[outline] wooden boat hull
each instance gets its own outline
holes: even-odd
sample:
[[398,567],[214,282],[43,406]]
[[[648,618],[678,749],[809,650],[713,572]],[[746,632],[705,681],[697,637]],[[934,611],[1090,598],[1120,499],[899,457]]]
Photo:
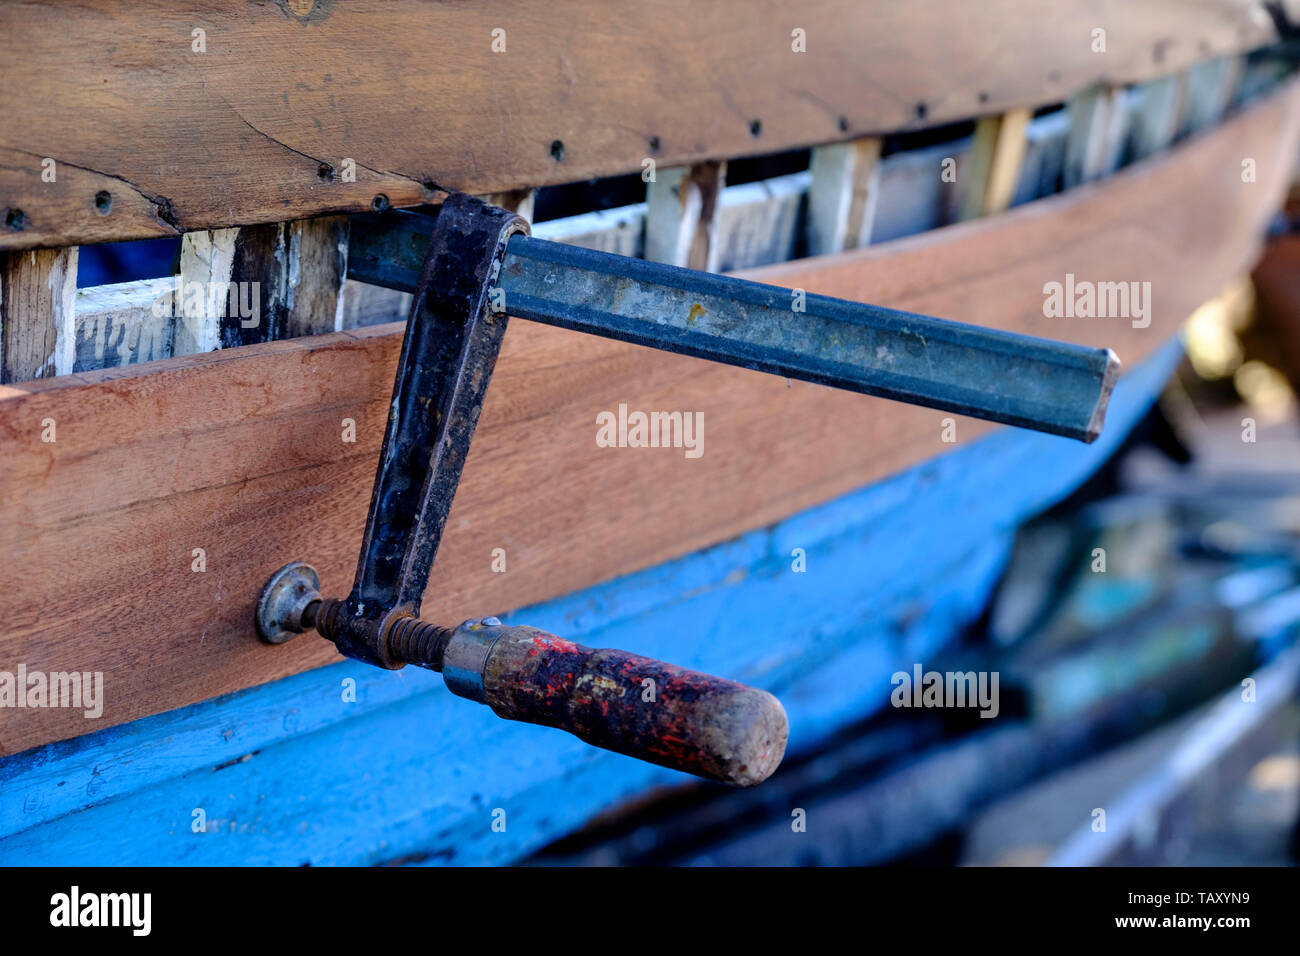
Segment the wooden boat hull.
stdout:
[[[712,269],[789,259],[802,236],[813,253],[865,244],[880,197],[879,240],[965,217],[971,221],[858,249],[745,271],[758,281],[1116,350],[1125,364],[1102,439],[1088,446],[520,322],[511,325],[423,607],[444,622],[501,612],[587,644],[619,646],[770,689],[786,703],[795,753],[885,706],[892,673],[936,654],[986,603],[1019,522],[1066,496],[1111,454],[1148,409],[1179,358],[1179,323],[1250,266],[1291,175],[1300,134],[1300,80],[1164,153],[1176,136],[1217,123],[1245,61],[1234,56],[1274,38],[1274,26],[1226,0],[1115,6],[1108,57],[1090,48],[1091,5],[1068,3],[1052,40],[1019,59],[997,55],[1014,31],[1041,31],[1028,0],[997,0],[993,14],[950,1],[927,13],[893,0],[846,18],[835,1],[808,10],[819,56],[792,60],[785,29],[728,3],[693,22],[651,10],[607,30],[613,46],[574,45],[557,72],[546,29],[512,39],[528,69],[498,70],[489,50],[458,42],[434,64],[420,54],[444,24],[485,36],[499,10],[424,3],[363,4],[341,17],[331,4],[213,6],[226,40],[197,69],[176,11],[123,12],[93,1],[56,31],[51,10],[1,14],[34,84],[0,84],[19,139],[0,148],[7,230],[0,237],[1,343],[0,462],[0,668],[103,674],[103,712],[0,706],[0,863],[508,863],[627,797],[684,778],[455,700],[435,675],[341,662],[323,640],[264,647],[252,634],[253,603],[269,572],[293,559],[310,559],[333,594],[351,579],[390,396],[401,325],[310,335],[344,325],[346,217],[303,218],[444,199],[444,188],[515,191],[635,170],[649,148],[666,168],[622,239],[677,249]],[[77,338],[76,250],[37,247],[182,233],[179,277],[252,278],[271,288],[306,262],[314,277],[280,327],[231,342],[213,317],[180,308],[154,324],[104,290]],[[870,183],[885,132],[973,118],[960,160],[926,150],[898,154],[914,184],[960,167],[961,186],[881,191]],[[622,406],[703,414],[704,450],[600,448],[598,417]],[[707,222],[682,210],[727,205],[723,159],[810,147],[802,172],[746,185],[784,227],[756,229],[733,209]],[[1100,318],[1052,308],[1050,289],[1078,281],[1143,285],[1145,310]],[[248,50],[275,51],[285,86],[247,84]],[[1033,142],[1033,106],[1073,94],[1053,136]],[[375,150],[355,181],[333,173],[359,135]],[[644,79],[681,48],[677,95]],[[1112,176],[1121,147],[1105,129],[1118,117],[1139,162]],[[867,57],[885,25],[903,57]],[[129,334],[137,364],[103,369]],[[749,56],[696,55],[722,37]],[[452,103],[433,103],[462,75],[475,83]],[[48,154],[60,177],[47,183],[27,167]],[[540,22],[551,6],[530,1],[510,15]],[[1106,178],[1003,213],[1009,203]],[[591,117],[644,115],[645,129]],[[633,80],[574,83],[572,72]]]

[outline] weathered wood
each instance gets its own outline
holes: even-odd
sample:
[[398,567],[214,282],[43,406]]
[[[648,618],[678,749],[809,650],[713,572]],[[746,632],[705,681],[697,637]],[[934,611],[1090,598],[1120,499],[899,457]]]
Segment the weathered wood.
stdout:
[[1014,206],[1060,192],[1069,126],[1069,118],[1065,110],[1058,110],[1033,119],[1027,127],[1025,137],[1025,151],[1017,181],[1013,188],[1010,206]]
[[237,228],[188,233],[182,238],[179,281],[173,301],[175,315],[172,342],[172,355],[181,355],[206,352],[220,348],[222,343],[222,322],[226,299],[208,293],[231,282],[236,252]]
[[348,279],[340,291],[341,329],[347,330],[394,321],[403,321],[409,313],[412,297],[409,293],[368,284]]
[[564,242],[587,248],[632,257],[643,257],[646,203],[637,204],[592,212],[534,224],[532,235],[554,241]]
[[[1272,42],[1276,29],[1256,5],[1234,0],[1062,0],[1048,8],[1033,0],[844,3],[840,0],[807,0],[795,11],[779,0],[672,1],[594,5],[576,0],[495,0],[471,4],[406,0],[301,3],[89,2],[72,5],[0,4],[0,35],[6,66],[0,84],[6,138],[0,150],[0,208],[23,212],[24,229],[0,228],[0,247],[21,247],[148,237],[369,209],[379,199],[400,207],[440,198],[442,186],[479,194],[637,171],[648,156],[664,168],[716,158],[766,153],[1042,104],[1101,81],[1132,83]],[[57,161],[57,182],[41,182],[43,158]],[[804,30],[806,52],[795,52],[794,29]],[[107,213],[94,202],[100,191],[112,197]],[[1096,29],[1105,29],[1105,53],[1096,50]]]
[[1189,135],[1212,126],[1218,122],[1234,98],[1244,65],[1242,57],[1225,57],[1192,66],[1185,74],[1185,101],[1180,122],[1179,135]]
[[961,171],[959,182],[959,217],[962,221],[1003,211],[1009,207],[1019,178],[1026,149],[1026,132],[1033,115],[1029,108],[1017,108],[1001,115],[981,118],[976,125],[975,139],[970,156]]
[[481,197],[486,201],[492,204],[511,211],[531,222],[533,215],[536,195],[533,189],[525,188],[490,194]]
[[[103,671],[107,696],[103,719],[92,722],[65,708],[0,709],[0,748],[9,753],[262,682],[331,660],[333,649],[318,640],[271,648],[259,645],[251,629],[253,602],[267,574],[293,558],[316,563],[328,592],[343,593],[353,574],[400,344],[400,328],[390,326],[183,357],[0,389],[0,662],[46,671]],[[881,401],[518,321],[510,327],[424,604],[427,617],[453,621],[528,604],[650,565],[761,526],[948,450],[939,412]],[[1260,231],[1276,209],[1296,151],[1300,101],[1295,83],[1161,159],[1081,190],[938,233],[756,271],[759,280],[1027,333],[1113,347],[1129,366],[1163,342],[1185,316],[1255,259]],[[701,410],[707,422],[704,456],[687,460],[678,449],[613,449],[594,446],[596,414],[622,402],[634,409]],[[1082,279],[1151,281],[1152,322],[1142,329],[1126,319],[1046,318],[1043,285],[1069,273]],[[1242,189],[1240,156],[1256,158],[1258,181]],[[957,418],[959,442],[986,432],[986,424]],[[492,548],[505,548],[509,573],[492,573]],[[58,442],[41,442],[41,421],[54,417]]]
[[286,289],[285,313],[282,337],[287,338],[342,330],[344,313],[341,292],[346,279],[349,230],[349,219],[345,216],[334,216],[294,222],[288,225],[288,263],[284,278]]
[[1128,161],[1138,161],[1166,149],[1175,139],[1179,129],[1186,88],[1186,77],[1181,75],[1163,77],[1141,85],[1136,90],[1136,104],[1129,119],[1128,144]]
[[810,164],[811,178],[808,206],[808,250],[810,255],[826,254],[858,248],[869,243],[879,189],[879,163],[882,141],[877,137],[867,137],[852,142],[824,146],[813,150]]
[[170,357],[172,353],[173,318],[175,279],[170,277],[140,280],[78,290],[76,300],[76,360],[73,371],[77,372],[130,365]]
[[11,383],[70,373],[75,363],[75,331],[74,324],[78,251],[76,247],[62,249],[21,251],[0,255],[0,383]]
[[1067,108],[1070,121],[1062,180],[1063,188],[1068,189],[1108,174],[1118,167],[1121,160],[1125,127],[1124,90],[1108,85],[1097,85],[1070,98]]
[[801,214],[810,180],[808,172],[804,172],[728,187],[721,194],[716,239],[717,270],[724,271],[752,268],[790,260],[794,255],[802,218]]
[[[404,315],[405,294],[369,287],[379,295],[368,295],[356,288],[349,299],[344,295],[348,226],[347,217],[323,217],[319,219],[233,230],[187,234],[182,243],[181,275],[79,289],[76,298],[76,372],[115,367],[218,348],[224,345],[331,332],[358,325],[398,319]],[[243,330],[238,315],[228,317],[229,293],[209,295],[209,282],[257,281],[258,324]],[[186,285],[199,282],[200,291],[188,296]],[[235,308],[254,303],[250,295],[239,300]],[[178,288],[183,312],[175,319]],[[264,333],[263,318],[273,323]]]
[[896,153],[885,157],[880,164],[881,181],[872,234],[873,242],[881,242],[922,232],[949,224],[956,219],[959,193],[957,188],[960,171],[968,161],[974,137],[967,137],[926,148]]
[[[209,308],[217,308],[221,347],[228,348],[283,339],[292,296],[289,285],[290,263],[290,222],[251,225],[235,231],[234,250],[228,284],[225,291],[218,287],[208,290]],[[332,314],[316,318],[314,322],[332,331]]]
[[172,347],[177,355],[342,330],[345,308],[340,295],[346,278],[349,225],[347,216],[328,216],[310,220],[255,225],[241,228],[187,233],[182,240],[178,317]]
[[[155,315],[155,299],[170,303],[175,280],[166,278],[79,290],[77,314],[78,356],[75,372],[164,358],[171,354],[170,304],[164,316]],[[719,269],[726,271],[783,262],[794,256],[804,201],[813,178],[810,170],[723,189],[718,216]],[[959,165],[969,151],[969,139],[920,151],[896,153],[879,164],[877,191],[885,203],[886,239],[944,225],[950,218],[952,183],[942,182],[942,159],[949,158]],[[647,204],[638,204],[542,222],[533,226],[534,236],[633,257],[642,257]],[[319,323],[287,329],[284,337],[355,328],[403,319],[409,310],[410,294],[347,280],[338,294],[336,323],[328,323],[334,308],[325,294],[316,309],[306,308],[297,297],[292,311],[304,317],[319,316]],[[484,197],[528,212],[531,191],[517,191]],[[1039,139],[1049,148],[1054,131],[1037,127],[1052,120],[1048,116],[1031,124],[1028,136],[1030,154]],[[328,240],[315,246],[326,270],[321,279],[324,289],[332,287],[332,261]],[[291,224],[289,252],[294,253],[294,231],[338,222],[333,216]],[[1018,194],[1031,185],[1024,174]]]
[[661,169],[647,185],[647,206],[645,244],[645,259],[704,271],[717,271],[720,248],[717,238],[720,210],[720,198],[725,187],[726,161],[711,161],[692,166]]

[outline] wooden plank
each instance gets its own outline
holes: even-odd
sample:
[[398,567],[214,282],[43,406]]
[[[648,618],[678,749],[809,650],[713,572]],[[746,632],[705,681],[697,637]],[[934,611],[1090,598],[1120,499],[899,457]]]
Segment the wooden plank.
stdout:
[[728,187],[721,194],[717,233],[717,270],[732,271],[787,261],[794,257],[804,203],[810,180],[808,172],[804,172]]
[[1212,126],[1220,120],[1234,98],[1244,68],[1244,58],[1239,56],[1215,59],[1194,66],[1186,72],[1186,97],[1180,124],[1179,135],[1189,135]]
[[[326,216],[315,219],[245,228],[189,233],[183,238],[180,275],[77,290],[75,308],[75,365],[63,371],[90,371],[253,342],[326,333],[363,325],[403,318],[409,295],[371,287],[368,294],[356,282],[351,297],[344,297],[349,223],[347,216]],[[257,293],[234,301],[217,286],[255,282]],[[238,311],[247,303],[258,311],[248,329]]]
[[1054,194],[1060,190],[1068,136],[1069,118],[1066,110],[1058,110],[1035,118],[1028,125],[1025,135],[1025,153],[1009,206],[1015,206]]
[[[0,248],[140,238],[369,209],[379,198],[397,207],[438,200],[444,187],[480,194],[638,171],[648,155],[663,169],[718,158],[767,153],[1042,104],[1102,81],[1133,83],[1272,42],[1277,31],[1255,5],[1233,0],[1062,0],[1046,9],[1036,0],[845,3],[841,0],[806,0],[794,16],[781,0],[673,1],[595,5],[574,0],[493,0],[468,5],[450,0],[356,0],[350,3],[183,2],[90,0],[73,5],[0,4],[0,36],[7,67],[0,79],[0,113],[7,123],[0,156],[0,208],[23,213],[24,227],[0,229]],[[56,183],[41,182],[41,162],[48,157],[59,165]],[[807,53],[792,51],[791,29],[805,30]],[[505,51],[494,50],[493,29],[505,29]],[[103,191],[112,199],[108,212],[93,201]],[[1096,50],[1096,29],[1105,29],[1105,53]]]
[[1136,105],[1129,121],[1127,160],[1131,162],[1146,158],[1167,148],[1177,137],[1185,95],[1186,79],[1183,75],[1165,77],[1143,84],[1136,91]]
[[71,373],[75,360],[75,331],[74,324],[78,251],[76,247],[62,249],[21,251],[0,255],[0,383],[11,383]]
[[1026,132],[1032,117],[1032,111],[1027,108],[1019,108],[1000,115],[981,118],[977,123],[973,148],[959,179],[959,219],[966,220],[1001,212],[1009,207],[1018,181],[1026,149]]
[[717,271],[720,251],[717,239],[720,210],[720,197],[725,187],[726,161],[710,161],[692,166],[661,169],[647,185],[647,206],[645,244],[645,259],[705,271]]
[[329,216],[311,220],[263,224],[241,228],[187,233],[181,241],[180,300],[172,353],[178,355],[342,330],[345,308],[341,294],[346,277],[349,224],[346,216]]
[[76,300],[76,357],[73,372],[125,366],[170,357],[172,353],[173,316],[175,277],[139,280],[78,290]]
[[[810,179],[809,172],[804,172],[727,187],[721,193],[716,224],[717,268],[724,271],[755,267],[788,260],[794,256],[803,203]],[[613,209],[597,211],[539,223],[533,227],[533,236],[632,257],[642,257],[647,209],[646,202]]]
[[929,147],[892,154],[881,160],[881,182],[873,226],[873,241],[880,242],[903,237],[948,225],[956,219],[958,193],[957,186],[962,167],[968,163],[973,137],[963,138]]
[[349,221],[346,216],[333,216],[293,222],[288,227],[288,265],[285,272],[286,295],[282,337],[290,338],[343,330],[343,306],[341,291],[346,280]]
[[341,329],[347,330],[396,321],[403,321],[409,313],[412,297],[409,293],[368,284],[349,279],[344,284],[340,293]]
[[866,137],[855,141],[820,147],[813,150],[810,164],[811,178],[808,206],[808,251],[810,255],[822,255],[858,248],[869,243],[879,189],[879,165],[882,141],[877,137]]
[[[216,308],[221,347],[228,348],[282,339],[291,297],[288,279],[290,272],[290,223],[267,223],[243,227],[234,231],[233,256],[225,294],[219,286],[219,276],[211,276],[218,286],[208,291],[208,309]],[[332,326],[332,313],[323,318],[317,317],[316,321],[328,327]]]
[[526,188],[484,195],[483,199],[492,204],[514,212],[530,222],[533,217],[535,201],[535,190]]
[[207,352],[220,348],[222,344],[222,322],[226,299],[208,293],[228,284],[231,280],[236,251],[237,228],[189,233],[182,237],[178,294],[174,298],[173,356]]
[[627,206],[591,212],[534,224],[532,234],[540,238],[568,243],[591,249],[639,258],[643,255],[646,203],[638,203]]
[[[91,722],[65,709],[0,709],[0,744],[7,753],[245,687],[330,661],[333,650],[321,641],[263,648],[249,629],[253,602],[267,574],[293,558],[313,561],[331,594],[345,590],[351,579],[390,396],[401,329],[390,326],[228,350],[0,389],[0,593],[4,601],[0,661],[36,670],[102,670],[109,690],[102,719]],[[509,330],[431,583],[425,614],[446,621],[518,607],[651,565],[766,524],[946,451],[941,414],[517,321]],[[760,280],[1038,335],[1113,347],[1129,366],[1168,337],[1183,317],[1251,263],[1289,175],[1297,141],[1297,85],[1293,84],[1157,162],[1122,172],[1091,189],[1057,196],[954,229],[756,271]],[[593,441],[595,415],[624,401],[630,408],[701,410],[707,419],[707,449],[697,460],[674,449],[597,449]],[[1151,281],[1152,320],[1047,318],[1043,286],[1069,274],[1088,279]],[[1240,188],[1242,152],[1257,159],[1257,183]],[[958,418],[959,442],[983,434],[988,425]],[[40,422],[57,418],[58,442],[40,442]],[[491,573],[491,552],[507,551],[509,573]]]
[[[965,182],[972,167],[973,135],[928,147],[891,154],[880,162],[879,199],[875,207],[872,234],[873,241],[885,241],[937,228],[957,221],[962,194],[959,185]],[[1013,206],[1057,192],[1057,175],[1065,160],[1066,134],[1062,127],[1065,121],[1058,112],[1033,119],[1026,132],[1025,156],[1012,200]]]
[[1119,167],[1122,155],[1125,128],[1124,89],[1102,84],[1079,93],[1070,99],[1067,108],[1070,124],[1067,140],[1062,182],[1066,190],[1109,174]]

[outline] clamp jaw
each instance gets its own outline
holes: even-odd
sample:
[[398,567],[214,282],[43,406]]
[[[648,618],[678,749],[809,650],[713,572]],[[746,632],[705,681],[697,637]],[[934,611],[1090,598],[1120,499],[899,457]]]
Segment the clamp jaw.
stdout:
[[507,315],[490,301],[509,237],[529,231],[525,219],[465,196],[453,196],[437,217],[405,334],[388,421],[353,588],[347,598],[320,621],[329,629],[322,631],[346,656],[393,670],[404,664],[388,646],[395,623],[416,617],[505,331]]

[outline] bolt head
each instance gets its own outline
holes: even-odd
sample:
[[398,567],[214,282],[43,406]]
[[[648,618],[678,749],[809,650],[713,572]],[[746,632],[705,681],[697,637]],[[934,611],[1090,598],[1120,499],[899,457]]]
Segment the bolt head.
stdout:
[[256,627],[259,637],[267,643],[276,644],[284,643],[303,631],[302,615],[310,604],[321,599],[319,576],[314,568],[303,562],[293,562],[276,571],[267,582],[258,600],[256,611]]

